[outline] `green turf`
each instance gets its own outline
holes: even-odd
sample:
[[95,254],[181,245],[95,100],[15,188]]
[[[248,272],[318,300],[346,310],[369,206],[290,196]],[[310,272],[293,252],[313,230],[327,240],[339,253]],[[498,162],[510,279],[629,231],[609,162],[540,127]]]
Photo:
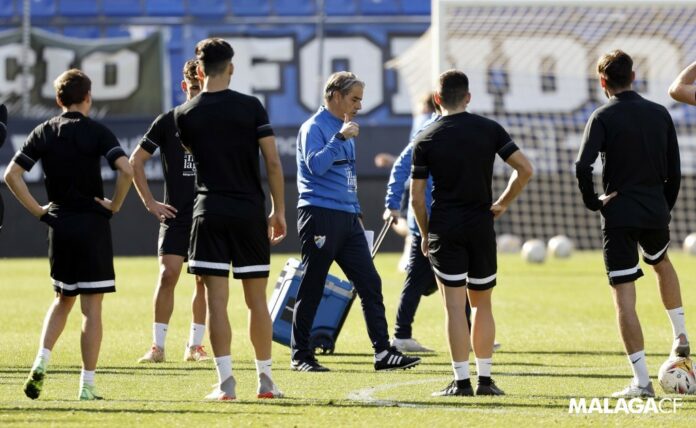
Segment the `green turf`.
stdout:
[[[551,260],[542,265],[528,265],[512,254],[499,257],[499,280],[493,297],[499,340],[504,345],[494,358],[494,378],[509,395],[497,398],[432,399],[429,393],[444,386],[452,378],[439,295],[423,298],[413,333],[421,342],[441,352],[425,357],[422,365],[406,372],[374,373],[369,341],[358,305],[353,308],[337,344],[337,354],[320,358],[333,372],[322,374],[290,372],[288,348],[274,344],[274,377],[288,397],[280,400],[256,401],[253,356],[246,331],[246,312],[240,285],[233,281],[229,311],[233,325],[233,354],[238,400],[232,403],[204,403],[200,401],[217,380],[212,363],[181,363],[190,320],[191,277],[185,275],[177,290],[176,306],[167,338],[168,362],[153,367],[134,363],[150,344],[152,295],[157,273],[156,258],[118,258],[116,264],[118,293],[106,297],[104,305],[104,338],[97,378],[98,389],[108,400],[83,404],[77,401],[80,361],[79,338],[80,318],[78,305],[53,353],[42,395],[36,402],[23,397],[22,386],[36,352],[43,316],[52,299],[46,260],[0,260],[1,285],[0,313],[0,426],[36,423],[45,425],[136,426],[386,426],[519,426],[692,426],[696,416],[696,397],[687,397],[676,414],[640,415],[568,415],[569,397],[602,397],[626,385],[631,374],[617,332],[611,300],[599,252],[575,254],[571,260]],[[651,374],[655,380],[657,369],[669,352],[671,331],[650,271],[646,269],[646,276],[638,282],[639,304]],[[396,272],[397,254],[380,254],[376,261],[383,278],[388,322],[392,325],[404,274]],[[671,256],[681,276],[688,326],[696,332],[696,264],[693,259],[676,252]],[[276,255],[272,262],[272,282],[288,255]]]

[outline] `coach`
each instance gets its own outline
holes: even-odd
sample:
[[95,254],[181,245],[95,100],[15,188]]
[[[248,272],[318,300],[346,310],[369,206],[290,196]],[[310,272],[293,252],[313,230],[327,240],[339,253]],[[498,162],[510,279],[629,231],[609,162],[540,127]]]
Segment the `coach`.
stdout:
[[334,259],[353,284],[360,298],[369,336],[375,352],[375,370],[404,369],[418,364],[420,359],[405,356],[389,346],[388,334],[380,278],[372,261],[361,219],[361,210],[357,195],[357,180],[355,166],[355,143],[353,138],[359,134],[359,127],[352,119],[360,109],[365,84],[351,72],[337,72],[329,77],[324,90],[324,105],[301,127],[297,140],[298,227],[304,270],[294,310],[291,344],[293,370],[318,372],[329,370],[319,364],[309,343],[310,330],[322,296],[325,280]]

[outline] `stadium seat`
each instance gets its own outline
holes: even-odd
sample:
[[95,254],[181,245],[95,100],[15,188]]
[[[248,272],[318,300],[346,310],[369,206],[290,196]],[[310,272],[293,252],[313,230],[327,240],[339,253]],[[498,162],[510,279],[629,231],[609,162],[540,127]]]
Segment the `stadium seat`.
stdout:
[[357,13],[356,0],[325,0],[324,5],[326,15],[353,15]]
[[145,0],[145,10],[147,15],[168,16],[180,16],[184,15],[184,4],[183,0]]
[[66,17],[73,16],[95,16],[99,14],[99,2],[91,0],[60,0],[58,7],[59,14]]
[[141,0],[102,0],[102,7],[103,13],[107,16],[141,16],[143,13],[142,4]]
[[87,39],[96,39],[101,37],[99,28],[95,26],[65,26],[62,33],[66,36],[71,37]]
[[401,13],[399,2],[398,0],[360,0],[360,13],[368,15],[396,15]]
[[[54,16],[56,13],[56,0],[31,0],[31,16]],[[18,2],[19,13],[21,13],[21,2]]]
[[127,37],[131,36],[128,26],[107,26],[105,29],[105,37],[110,38]]
[[0,0],[0,16],[3,17],[11,17],[15,15],[15,1],[13,0]]
[[193,1],[189,0],[187,8],[187,13],[194,16],[225,16],[228,12],[228,0],[199,0]]
[[303,0],[274,0],[274,10],[275,14],[283,16],[302,15],[314,15],[316,11],[315,2]]
[[233,0],[231,3],[231,11],[233,15],[244,16],[265,16],[270,14],[271,9],[270,4],[270,0]]
[[431,11],[431,2],[422,0],[401,0],[401,9],[404,14],[415,15],[430,15]]

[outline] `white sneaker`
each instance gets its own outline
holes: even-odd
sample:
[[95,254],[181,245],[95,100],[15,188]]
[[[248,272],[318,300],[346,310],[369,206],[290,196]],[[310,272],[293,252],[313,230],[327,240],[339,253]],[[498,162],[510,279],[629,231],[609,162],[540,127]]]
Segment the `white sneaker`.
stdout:
[[236,382],[233,376],[230,376],[223,382],[215,387],[213,391],[204,397],[204,400],[211,401],[224,401],[235,400],[236,398],[235,387],[236,389]]
[[266,374],[262,373],[259,377],[259,383],[257,391],[257,398],[269,399],[272,398],[281,398],[285,396],[278,388],[275,384]]
[[651,398],[655,397],[654,388],[653,390],[652,382],[650,382],[644,387],[639,386],[633,382],[628,386],[622,390],[614,393],[612,395],[613,398]]
[[415,352],[430,353],[435,351],[424,346],[419,343],[416,339],[412,338],[404,339],[394,338],[391,342],[391,346],[395,347],[399,352]]

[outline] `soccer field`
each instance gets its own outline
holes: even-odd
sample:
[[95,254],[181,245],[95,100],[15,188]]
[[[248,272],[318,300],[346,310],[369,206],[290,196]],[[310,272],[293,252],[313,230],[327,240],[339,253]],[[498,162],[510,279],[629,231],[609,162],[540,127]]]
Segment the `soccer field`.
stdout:
[[[413,370],[375,374],[372,368],[372,353],[359,307],[355,305],[337,342],[336,355],[320,356],[320,361],[333,370],[329,373],[298,373],[289,371],[289,349],[274,343],[274,377],[288,398],[262,401],[255,399],[256,384],[253,357],[246,329],[246,311],[239,282],[233,282],[229,310],[233,327],[233,368],[238,384],[235,403],[206,403],[201,400],[217,380],[212,362],[184,363],[181,359],[189,327],[192,277],[184,276],[178,287],[176,304],[167,339],[168,362],[158,365],[140,365],[135,362],[151,343],[151,300],[158,270],[155,257],[116,259],[117,293],[104,298],[104,337],[96,383],[107,400],[100,402],[77,402],[80,362],[79,335],[79,306],[75,306],[66,330],[55,348],[41,398],[33,402],[24,396],[21,388],[36,352],[42,320],[52,296],[46,259],[0,260],[3,296],[0,302],[0,425],[119,426],[365,426],[541,426],[692,426],[696,416],[696,396],[685,397],[675,413],[645,414],[568,414],[570,398],[602,397],[627,385],[631,374],[618,334],[600,252],[583,252],[567,260],[550,260],[542,265],[527,265],[516,255],[501,255],[494,307],[501,350],[494,355],[494,378],[507,395],[503,397],[431,398],[430,393],[445,386],[453,377],[444,332],[444,316],[438,294],[423,299],[415,321],[414,337],[440,352],[424,356],[422,364]],[[657,370],[671,348],[671,328],[659,298],[652,272],[646,269],[646,276],[638,281],[639,311],[643,325],[649,367],[659,398],[664,397],[656,382]],[[688,328],[696,332],[696,260],[674,250],[671,256],[680,275]],[[387,314],[391,333],[403,275],[395,270],[398,254],[379,254],[376,261],[383,280]],[[273,256],[270,282],[274,281],[288,255]]]

